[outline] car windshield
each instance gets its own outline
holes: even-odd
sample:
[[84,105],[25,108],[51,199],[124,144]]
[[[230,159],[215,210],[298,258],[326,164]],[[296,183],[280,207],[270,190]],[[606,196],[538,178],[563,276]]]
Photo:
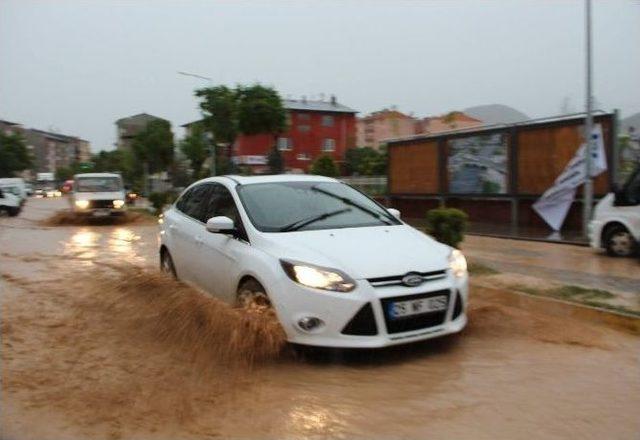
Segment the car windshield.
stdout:
[[383,208],[356,190],[342,183],[326,182],[274,182],[242,185],[237,190],[246,211],[253,225],[262,232],[285,232],[297,230],[308,230],[389,225],[401,224]]
[[121,180],[116,177],[85,177],[77,179],[77,192],[112,192],[121,190]]

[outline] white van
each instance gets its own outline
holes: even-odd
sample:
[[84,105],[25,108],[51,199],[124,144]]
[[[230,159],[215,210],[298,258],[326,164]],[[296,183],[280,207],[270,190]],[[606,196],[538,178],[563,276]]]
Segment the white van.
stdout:
[[630,256],[640,251],[639,247],[640,239],[640,166],[638,166],[622,188],[606,195],[596,206],[593,218],[589,225],[590,244],[593,248],[606,250],[610,256]]
[[74,175],[74,179],[73,190],[69,199],[70,201],[72,210],[77,214],[96,216],[104,216],[123,215],[126,209],[124,186],[120,175],[111,173],[86,173]]
[[11,216],[17,216],[21,210],[21,206],[19,198],[5,189],[0,188],[0,214],[5,214]]
[[10,192],[19,198],[20,203],[23,204],[25,203],[28,197],[28,193],[25,181],[21,178],[0,178],[0,187]]

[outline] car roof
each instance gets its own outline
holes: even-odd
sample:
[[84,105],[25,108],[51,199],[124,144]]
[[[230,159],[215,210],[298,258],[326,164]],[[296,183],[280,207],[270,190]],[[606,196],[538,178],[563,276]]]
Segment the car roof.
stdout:
[[116,177],[121,178],[121,174],[111,173],[82,173],[74,175],[74,179],[81,177]]
[[281,174],[279,175],[242,176],[238,175],[227,175],[207,178],[201,181],[202,182],[210,181],[219,182],[223,178],[231,180],[240,185],[263,183],[288,182],[339,182],[336,179],[328,177],[315,175],[295,174]]

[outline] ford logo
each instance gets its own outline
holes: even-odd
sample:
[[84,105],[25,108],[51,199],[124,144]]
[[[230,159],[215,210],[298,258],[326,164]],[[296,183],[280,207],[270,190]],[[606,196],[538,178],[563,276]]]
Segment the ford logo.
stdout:
[[416,273],[407,273],[401,280],[403,284],[410,287],[414,287],[419,285],[423,283],[423,278],[420,274]]

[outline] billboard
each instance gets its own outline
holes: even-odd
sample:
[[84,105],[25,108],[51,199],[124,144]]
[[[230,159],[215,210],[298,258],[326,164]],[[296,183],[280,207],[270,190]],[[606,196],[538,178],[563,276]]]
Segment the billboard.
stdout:
[[503,194],[507,192],[507,179],[508,141],[506,133],[495,133],[493,134],[479,135],[450,139],[448,143],[448,172],[449,192],[457,194],[468,194],[472,193],[485,194]]

